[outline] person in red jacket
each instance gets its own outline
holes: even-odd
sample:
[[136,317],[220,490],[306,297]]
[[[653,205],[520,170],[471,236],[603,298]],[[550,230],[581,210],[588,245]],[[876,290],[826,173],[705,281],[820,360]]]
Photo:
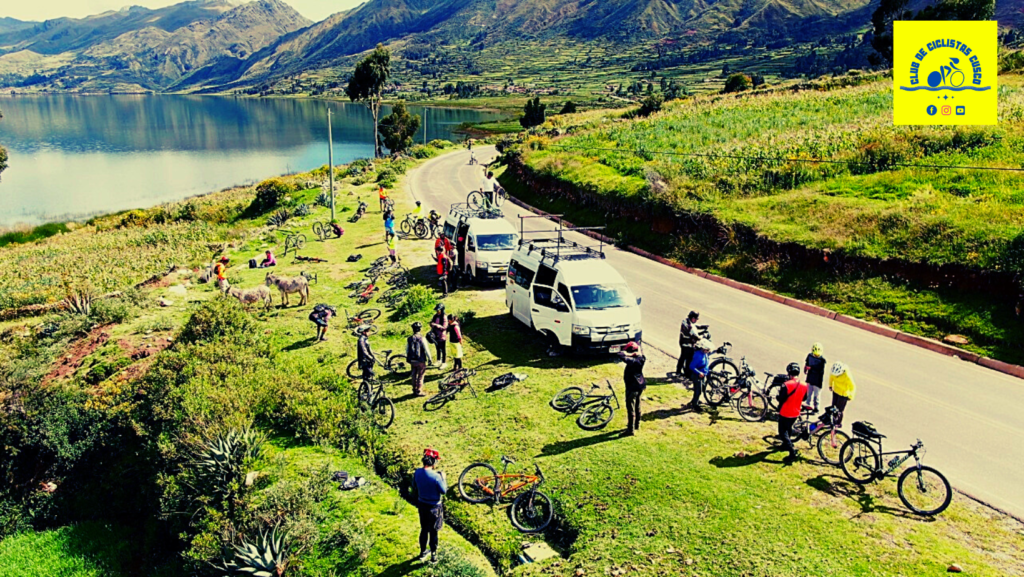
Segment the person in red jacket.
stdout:
[[787,368],[788,379],[780,391],[779,396],[780,407],[778,425],[778,434],[784,447],[789,452],[784,462],[789,463],[796,459],[799,455],[794,446],[792,437],[793,431],[793,426],[801,414],[802,405],[807,391],[807,385],[798,380],[802,369],[798,363],[790,363]]
[[437,254],[437,266],[436,268],[439,279],[439,284],[441,285],[443,292],[442,298],[447,297],[449,292],[448,281],[448,275],[452,268],[450,259],[448,254],[442,251]]

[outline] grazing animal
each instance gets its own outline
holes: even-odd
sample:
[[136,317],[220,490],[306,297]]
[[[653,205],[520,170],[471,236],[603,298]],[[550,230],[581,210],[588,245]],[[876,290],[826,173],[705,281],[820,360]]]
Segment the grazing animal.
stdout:
[[288,307],[288,295],[294,293],[299,293],[301,300],[299,306],[303,306],[307,304],[309,293],[309,286],[308,279],[302,276],[290,278],[282,278],[272,273],[268,273],[265,280],[266,286],[276,285],[281,294],[282,307]]
[[224,291],[226,295],[236,298],[247,311],[252,304],[262,303],[267,311],[272,307],[272,294],[270,289],[266,286],[259,286],[251,289],[242,289],[231,287]]

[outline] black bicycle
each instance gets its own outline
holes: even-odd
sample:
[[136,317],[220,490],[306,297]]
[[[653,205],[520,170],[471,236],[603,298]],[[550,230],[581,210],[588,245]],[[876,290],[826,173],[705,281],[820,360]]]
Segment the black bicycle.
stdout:
[[296,253],[304,247],[306,239],[305,235],[301,234],[291,234],[286,237],[285,242],[285,249],[282,256],[286,256],[290,252]]
[[312,226],[312,233],[317,236],[320,241],[325,241],[334,238],[340,238],[341,234],[332,226],[330,222],[323,223],[319,222],[315,222]]
[[488,194],[478,190],[470,192],[467,197],[467,202],[470,207],[475,210],[486,210],[499,208],[503,205],[507,197],[506,191],[501,186],[495,186],[495,190],[491,194],[493,198],[488,198]]
[[[952,491],[948,480],[936,469],[921,464],[925,451],[923,442],[919,439],[906,451],[882,452],[882,440],[885,436],[877,431],[870,422],[856,422],[851,426],[854,436],[842,446],[839,459],[844,474],[853,482],[862,485],[886,478],[912,457],[916,463],[903,471],[897,482],[898,495],[905,506],[920,515],[933,516],[942,513],[951,503]],[[883,457],[892,456],[883,466]]]
[[612,420],[615,410],[621,408],[614,389],[610,381],[606,379],[607,387],[611,394],[592,394],[602,386],[596,384],[592,384],[589,392],[585,392],[580,386],[568,387],[557,393],[550,402],[550,406],[557,411],[567,414],[571,414],[582,410],[577,419],[577,425],[584,430],[597,430],[603,428]]
[[469,389],[475,399],[477,394],[471,383],[471,378],[478,373],[472,369],[458,369],[448,374],[439,384],[439,392],[424,402],[423,408],[427,411],[433,411],[441,408],[450,401],[454,399],[457,394],[465,389]]
[[364,380],[359,387],[357,394],[358,403],[361,411],[369,411],[375,424],[386,430],[393,422],[395,414],[394,404],[387,396],[383,383],[377,380],[369,381]]
[[744,356],[741,360],[741,367],[739,375],[732,381],[725,380],[722,374],[709,373],[704,391],[704,397],[708,404],[715,407],[728,403],[732,404],[738,413],[745,421],[758,422],[765,420],[768,410],[768,402],[763,393],[757,390],[756,372],[748,366]]
[[[741,372],[733,360],[728,356],[729,350],[733,345],[729,342],[724,342],[719,348],[711,352],[709,356],[714,357],[710,363],[708,373],[720,376],[722,381],[727,383],[736,380],[739,376]],[[708,340],[711,340],[709,325],[697,325],[698,331],[701,337]]]
[[473,503],[481,503],[489,501],[499,504],[503,497],[509,497],[514,493],[528,487],[526,491],[521,493],[514,499],[510,512],[510,518],[513,525],[522,532],[533,533],[542,531],[551,523],[554,514],[553,501],[537,488],[546,480],[539,466],[535,464],[535,475],[507,474],[508,466],[516,461],[506,456],[502,456],[503,469],[500,476],[491,464],[479,462],[471,464],[461,473],[458,484],[460,494],[464,500]]
[[[375,360],[375,364],[383,368],[390,376],[401,378],[407,377],[411,375],[411,367],[405,355],[401,354],[392,355],[393,350],[381,350],[379,355],[374,355]],[[362,377],[362,372],[358,364],[358,358],[347,365],[346,374],[353,380]],[[384,358],[383,362],[381,359],[381,354]]]

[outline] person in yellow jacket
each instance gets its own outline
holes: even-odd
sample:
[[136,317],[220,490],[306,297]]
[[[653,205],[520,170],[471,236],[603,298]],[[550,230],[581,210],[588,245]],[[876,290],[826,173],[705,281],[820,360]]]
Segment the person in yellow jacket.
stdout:
[[218,288],[222,291],[226,291],[230,286],[227,279],[227,266],[230,259],[226,256],[222,256],[220,260],[214,265],[214,272],[216,276]]
[[848,402],[853,400],[856,393],[856,385],[848,368],[843,362],[835,362],[832,366],[829,378],[829,387],[832,392],[832,405],[837,411],[836,422],[837,426],[841,426],[845,409]]

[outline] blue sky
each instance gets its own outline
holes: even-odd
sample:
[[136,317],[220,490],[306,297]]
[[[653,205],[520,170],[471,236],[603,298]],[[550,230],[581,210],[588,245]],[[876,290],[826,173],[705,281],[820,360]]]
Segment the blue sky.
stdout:
[[[13,0],[5,0],[0,7],[0,17],[10,17],[22,20],[45,20],[64,16],[78,18],[111,10],[116,10],[131,5],[139,5],[151,8],[159,8],[177,3],[181,0],[36,0],[32,2],[17,2]],[[334,13],[353,7],[363,2],[363,0],[283,0],[311,20],[319,21]],[[240,4],[240,0],[234,0]]]

